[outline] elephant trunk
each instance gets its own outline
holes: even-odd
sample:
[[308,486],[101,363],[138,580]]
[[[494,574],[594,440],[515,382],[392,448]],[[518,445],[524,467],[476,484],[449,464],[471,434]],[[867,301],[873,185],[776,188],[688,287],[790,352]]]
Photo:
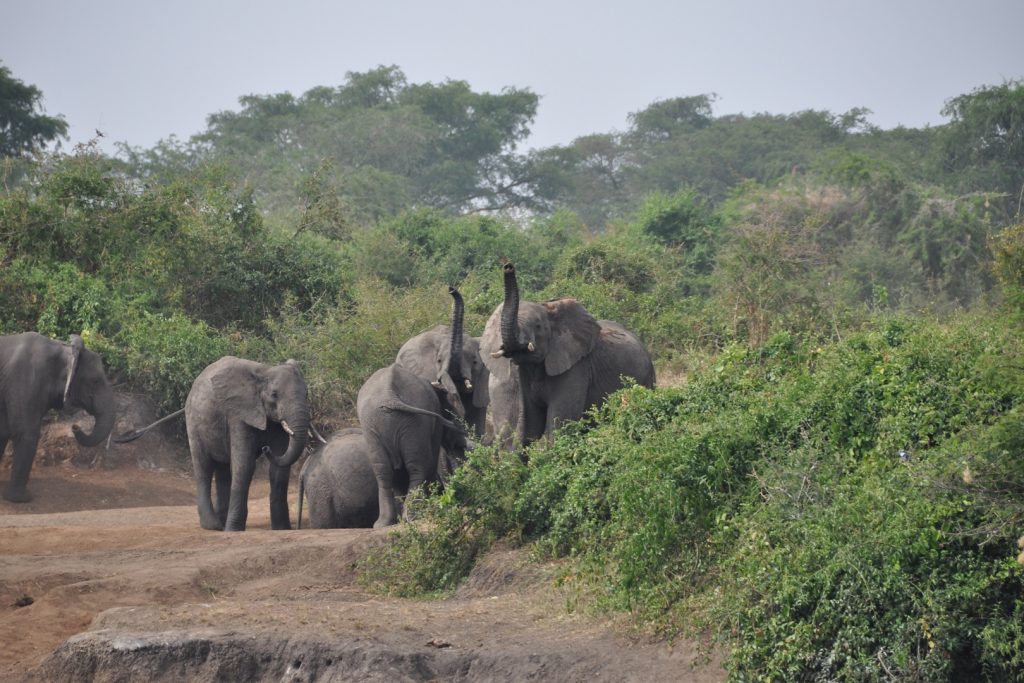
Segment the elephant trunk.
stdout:
[[280,423],[289,436],[288,448],[283,455],[278,456],[269,451],[267,457],[276,467],[291,467],[300,457],[308,445],[309,437],[310,418],[309,418],[308,410],[295,416],[293,420],[284,420]]
[[519,301],[519,294],[514,264],[506,263],[504,267],[504,284],[505,296],[500,325],[502,348],[506,353],[518,350],[517,330]]
[[449,293],[453,298],[453,308],[451,324],[449,375],[458,380],[462,374],[461,370],[463,339],[464,301],[459,291],[453,287],[449,287]]
[[108,387],[104,391],[100,391],[95,398],[92,410],[87,409],[96,419],[91,433],[84,432],[76,425],[72,428],[76,441],[81,445],[87,447],[95,447],[108,438],[114,426],[116,414],[113,390]]

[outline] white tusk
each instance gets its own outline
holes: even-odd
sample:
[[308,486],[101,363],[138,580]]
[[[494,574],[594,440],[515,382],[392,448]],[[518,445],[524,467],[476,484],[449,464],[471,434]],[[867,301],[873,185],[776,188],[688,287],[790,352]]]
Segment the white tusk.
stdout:
[[465,387],[467,391],[471,391],[473,390],[473,386],[469,379],[465,379],[464,382]]
[[535,350],[535,346],[533,342],[532,341],[528,343],[527,348],[529,352],[534,352]]
[[492,358],[500,358],[504,356],[504,351],[503,349],[499,349],[499,350],[490,354]]
[[294,434],[293,430],[289,426],[286,421],[282,420],[280,424],[289,436],[293,436]]

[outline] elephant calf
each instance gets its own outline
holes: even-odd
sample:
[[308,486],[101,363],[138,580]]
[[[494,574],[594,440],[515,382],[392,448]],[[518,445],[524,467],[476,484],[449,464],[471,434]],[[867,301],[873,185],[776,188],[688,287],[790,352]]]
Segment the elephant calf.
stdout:
[[[303,497],[308,502],[310,528],[371,528],[378,516],[377,485],[362,430],[358,428],[349,428],[332,435],[326,444],[314,451],[306,461],[299,476],[298,528],[302,526]],[[402,495],[406,492],[408,482],[395,480],[396,492]]]

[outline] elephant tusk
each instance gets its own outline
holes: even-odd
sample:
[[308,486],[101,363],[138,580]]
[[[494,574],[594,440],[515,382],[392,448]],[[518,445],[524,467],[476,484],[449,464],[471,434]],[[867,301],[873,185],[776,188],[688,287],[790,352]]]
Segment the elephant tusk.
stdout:
[[284,430],[289,436],[293,436],[294,432],[287,423],[286,421],[282,420],[280,424]]
[[529,342],[527,346],[527,350],[530,352],[534,352],[535,350],[535,346],[533,342],[531,342],[533,341]]
[[310,431],[316,440],[323,444],[327,443],[326,439],[318,432],[314,426],[310,425]]
[[464,381],[464,385],[467,391],[471,391],[473,390],[473,386],[470,380],[466,379]]
[[491,353],[490,356],[493,358],[500,358],[504,356],[505,355],[504,350],[505,349],[499,349],[499,350]]

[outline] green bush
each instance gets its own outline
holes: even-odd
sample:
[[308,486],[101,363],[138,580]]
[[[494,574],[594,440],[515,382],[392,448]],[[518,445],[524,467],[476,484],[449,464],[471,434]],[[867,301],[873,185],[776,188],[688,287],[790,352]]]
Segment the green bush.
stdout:
[[[968,317],[947,326],[906,318],[879,319],[874,326],[837,343],[823,344],[787,333],[774,334],[761,347],[729,346],[675,389],[626,388],[584,421],[559,430],[551,444],[531,447],[528,466],[513,473],[485,460],[459,473],[459,490],[432,503],[424,526],[410,526],[373,576],[408,593],[449,588],[487,544],[498,538],[529,542],[546,557],[565,558],[564,586],[577,588],[594,607],[628,611],[640,625],[667,634],[694,629],[711,632],[727,647],[726,665],[736,680],[1008,680],[1023,676],[1024,569],[1013,559],[1024,518],[1024,464],[1017,456],[1024,442],[1020,408],[1024,374],[1014,369],[1021,355],[1015,328],[992,319]],[[435,568],[409,582],[408,566]],[[501,494],[492,489],[500,471],[507,485]],[[444,566],[444,584],[431,583]],[[488,520],[479,530],[470,520]]]

